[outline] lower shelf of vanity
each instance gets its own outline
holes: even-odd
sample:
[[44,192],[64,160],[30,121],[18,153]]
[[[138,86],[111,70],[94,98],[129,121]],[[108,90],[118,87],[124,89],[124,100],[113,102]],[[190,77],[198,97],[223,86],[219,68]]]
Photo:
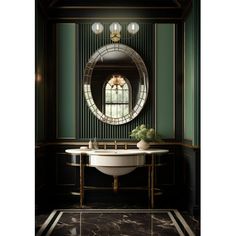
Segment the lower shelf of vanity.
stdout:
[[[113,187],[104,187],[88,186],[84,186],[83,189],[84,191],[91,190],[113,190]],[[145,191],[149,190],[147,186],[146,188],[145,186],[143,187],[120,187],[117,189],[122,190],[138,190],[142,191],[145,190]],[[154,195],[159,195],[163,194],[159,188],[155,188],[153,189],[154,191]],[[78,191],[69,192],[71,193],[69,194],[76,195],[80,195],[79,189]]]

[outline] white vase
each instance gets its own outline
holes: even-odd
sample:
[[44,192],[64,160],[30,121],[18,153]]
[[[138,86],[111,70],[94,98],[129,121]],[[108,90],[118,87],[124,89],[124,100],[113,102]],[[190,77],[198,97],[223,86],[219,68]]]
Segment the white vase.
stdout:
[[143,140],[141,140],[137,143],[137,147],[141,150],[146,150],[150,147],[149,143]]

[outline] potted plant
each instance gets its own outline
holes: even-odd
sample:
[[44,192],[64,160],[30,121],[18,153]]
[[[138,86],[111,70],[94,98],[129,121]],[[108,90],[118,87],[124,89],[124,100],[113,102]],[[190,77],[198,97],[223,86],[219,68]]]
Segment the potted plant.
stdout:
[[141,125],[136,127],[136,128],[131,131],[130,136],[131,137],[132,137],[139,141],[137,144],[137,147],[142,150],[145,150],[149,148],[149,142],[154,141],[160,141],[160,137],[158,133],[152,128],[147,128],[146,125],[142,124]]

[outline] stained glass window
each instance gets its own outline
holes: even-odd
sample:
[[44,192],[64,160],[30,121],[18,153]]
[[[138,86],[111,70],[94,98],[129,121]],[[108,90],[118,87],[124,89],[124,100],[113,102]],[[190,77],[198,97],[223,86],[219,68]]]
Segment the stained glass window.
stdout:
[[126,78],[125,78],[120,75],[112,75],[112,77],[106,82],[105,87],[105,115],[114,118],[118,118],[123,117],[128,114],[130,113],[130,109],[131,99],[130,100],[131,95],[131,91],[129,83],[128,83]]

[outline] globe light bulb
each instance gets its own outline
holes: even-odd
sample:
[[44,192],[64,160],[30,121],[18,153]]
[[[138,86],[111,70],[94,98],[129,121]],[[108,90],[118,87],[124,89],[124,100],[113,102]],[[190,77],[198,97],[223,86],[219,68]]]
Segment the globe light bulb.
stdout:
[[122,29],[121,25],[117,22],[115,22],[111,24],[110,27],[110,32],[113,33],[120,33],[120,32]]
[[132,34],[136,34],[139,30],[139,25],[135,22],[131,22],[127,27],[128,32]]
[[99,34],[103,32],[104,27],[103,26],[100,22],[95,22],[92,26],[92,30],[95,34]]

